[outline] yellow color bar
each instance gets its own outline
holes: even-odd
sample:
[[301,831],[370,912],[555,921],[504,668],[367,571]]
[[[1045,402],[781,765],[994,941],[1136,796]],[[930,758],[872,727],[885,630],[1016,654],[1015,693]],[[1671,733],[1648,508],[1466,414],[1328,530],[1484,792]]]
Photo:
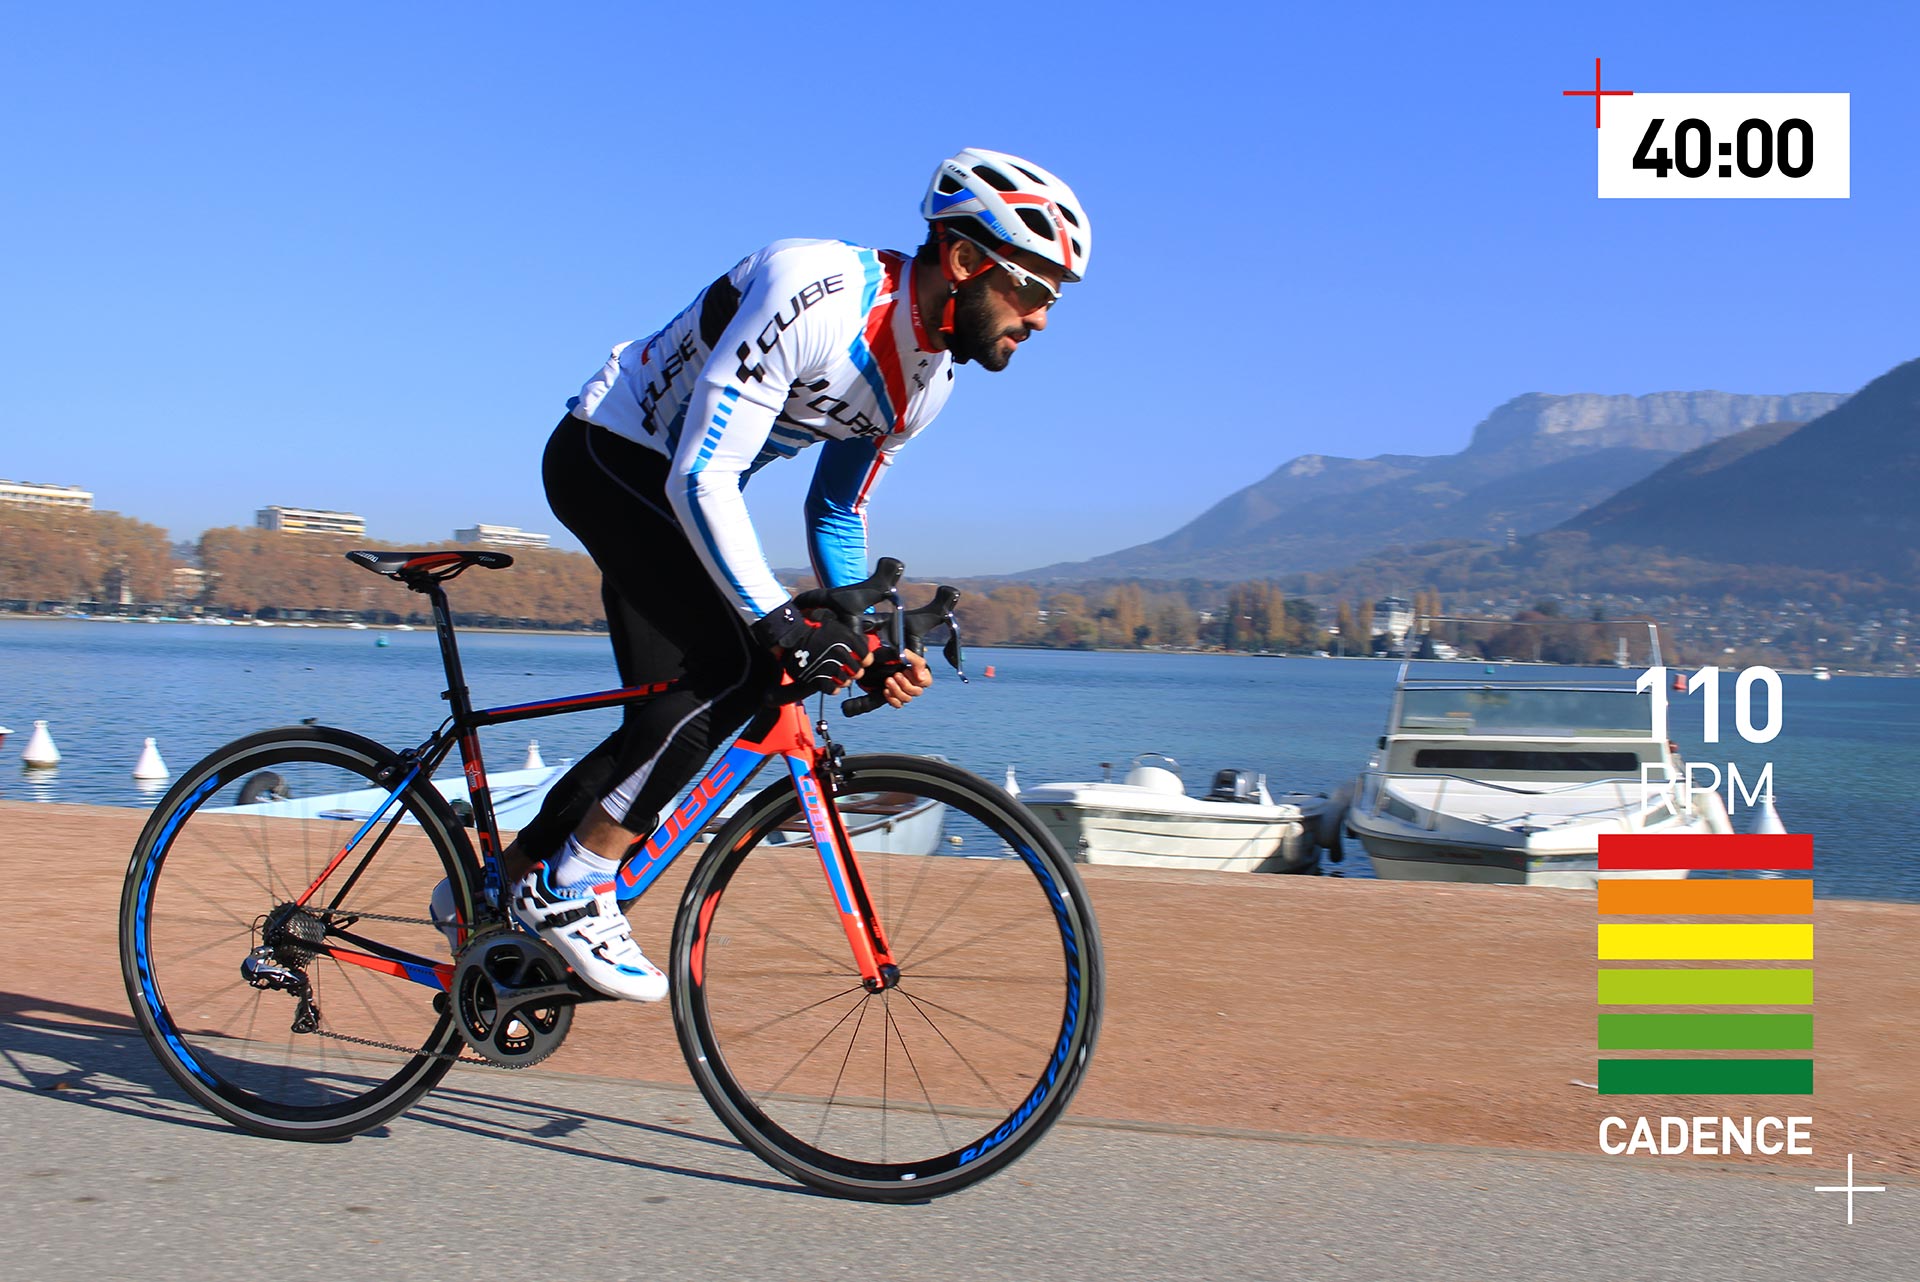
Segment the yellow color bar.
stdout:
[[1602,923],[1598,928],[1598,959],[1603,960],[1638,960],[1661,959],[1684,960],[1809,960],[1813,958],[1813,928],[1811,924],[1722,924],[1718,923],[1654,924]]

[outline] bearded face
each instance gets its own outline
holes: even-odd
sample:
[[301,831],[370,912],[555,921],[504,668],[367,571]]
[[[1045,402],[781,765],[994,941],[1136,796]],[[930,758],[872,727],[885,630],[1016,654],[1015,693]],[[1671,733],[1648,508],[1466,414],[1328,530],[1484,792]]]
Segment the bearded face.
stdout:
[[968,281],[959,287],[955,299],[952,332],[946,344],[958,364],[975,361],[985,370],[997,372],[1005,369],[1011,357],[1011,347],[1003,343],[1004,339],[1020,340],[1026,336],[1027,326],[1004,306],[997,306],[986,275]]

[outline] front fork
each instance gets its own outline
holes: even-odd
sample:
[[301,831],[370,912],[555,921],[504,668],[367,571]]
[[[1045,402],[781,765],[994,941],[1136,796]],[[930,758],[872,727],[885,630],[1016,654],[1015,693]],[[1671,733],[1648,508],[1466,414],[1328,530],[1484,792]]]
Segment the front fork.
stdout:
[[829,736],[825,719],[817,723],[823,745],[816,747],[805,730],[804,716],[794,704],[787,709],[802,731],[784,755],[847,938],[864,987],[870,992],[881,992],[898,984],[900,973],[844,825],[832,798],[838,793],[841,751]]

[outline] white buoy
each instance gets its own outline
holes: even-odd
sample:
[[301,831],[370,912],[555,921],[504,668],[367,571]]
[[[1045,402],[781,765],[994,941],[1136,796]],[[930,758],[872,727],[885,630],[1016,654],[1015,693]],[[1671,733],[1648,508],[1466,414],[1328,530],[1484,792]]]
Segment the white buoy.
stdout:
[[1017,797],[1021,791],[1016,779],[1014,766],[1009,764],[1007,768],[1004,788],[1008,795]]
[[48,722],[37,719],[21,759],[27,766],[44,768],[56,766],[60,762],[61,756],[47,728]]
[[1774,805],[1772,795],[1770,791],[1762,801],[1756,813],[1752,830],[1754,834],[1780,835],[1787,831]]
[[528,770],[541,769],[545,768],[545,763],[540,753],[537,739],[530,740],[523,768]]
[[134,779],[150,781],[164,780],[169,777],[169,772],[157,750],[156,741],[153,737],[147,737],[132,773]]

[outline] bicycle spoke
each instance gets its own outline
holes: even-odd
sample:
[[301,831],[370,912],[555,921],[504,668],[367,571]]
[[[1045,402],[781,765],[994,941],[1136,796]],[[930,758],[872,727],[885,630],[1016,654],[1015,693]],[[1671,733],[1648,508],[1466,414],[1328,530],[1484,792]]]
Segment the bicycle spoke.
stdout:
[[910,994],[901,989],[903,996],[953,1054],[994,1098],[1001,1107],[1012,1107],[999,1090],[979,1070],[969,1057],[965,1055],[927,1015],[920,1002]]
[[898,990],[919,1008],[924,1005],[988,1032],[992,1033],[1027,1049],[1045,1053],[1049,1048],[1041,1044],[1025,1040],[992,1025],[925,997],[918,997],[911,993],[903,986]]
[[759,1024],[740,1031],[734,1035],[743,1040],[750,1040],[768,1029],[851,994],[858,994],[864,991],[862,985],[855,985],[837,993]]
[[817,1148],[822,1137],[833,1106],[838,1097],[840,1086],[843,1080],[866,1015],[867,1003],[863,1002],[859,1007],[860,1014],[848,1041],[848,1048],[841,1065],[840,1070],[836,1075],[833,1088],[822,1111],[820,1127],[813,1142]]
[[[941,1134],[942,1143],[952,1147],[952,1141],[947,1133],[944,1119],[937,1104],[933,1100],[904,1036],[889,1007],[887,1011],[888,1021],[921,1091],[922,1097]],[[992,1088],[982,1078],[982,1084]]]

